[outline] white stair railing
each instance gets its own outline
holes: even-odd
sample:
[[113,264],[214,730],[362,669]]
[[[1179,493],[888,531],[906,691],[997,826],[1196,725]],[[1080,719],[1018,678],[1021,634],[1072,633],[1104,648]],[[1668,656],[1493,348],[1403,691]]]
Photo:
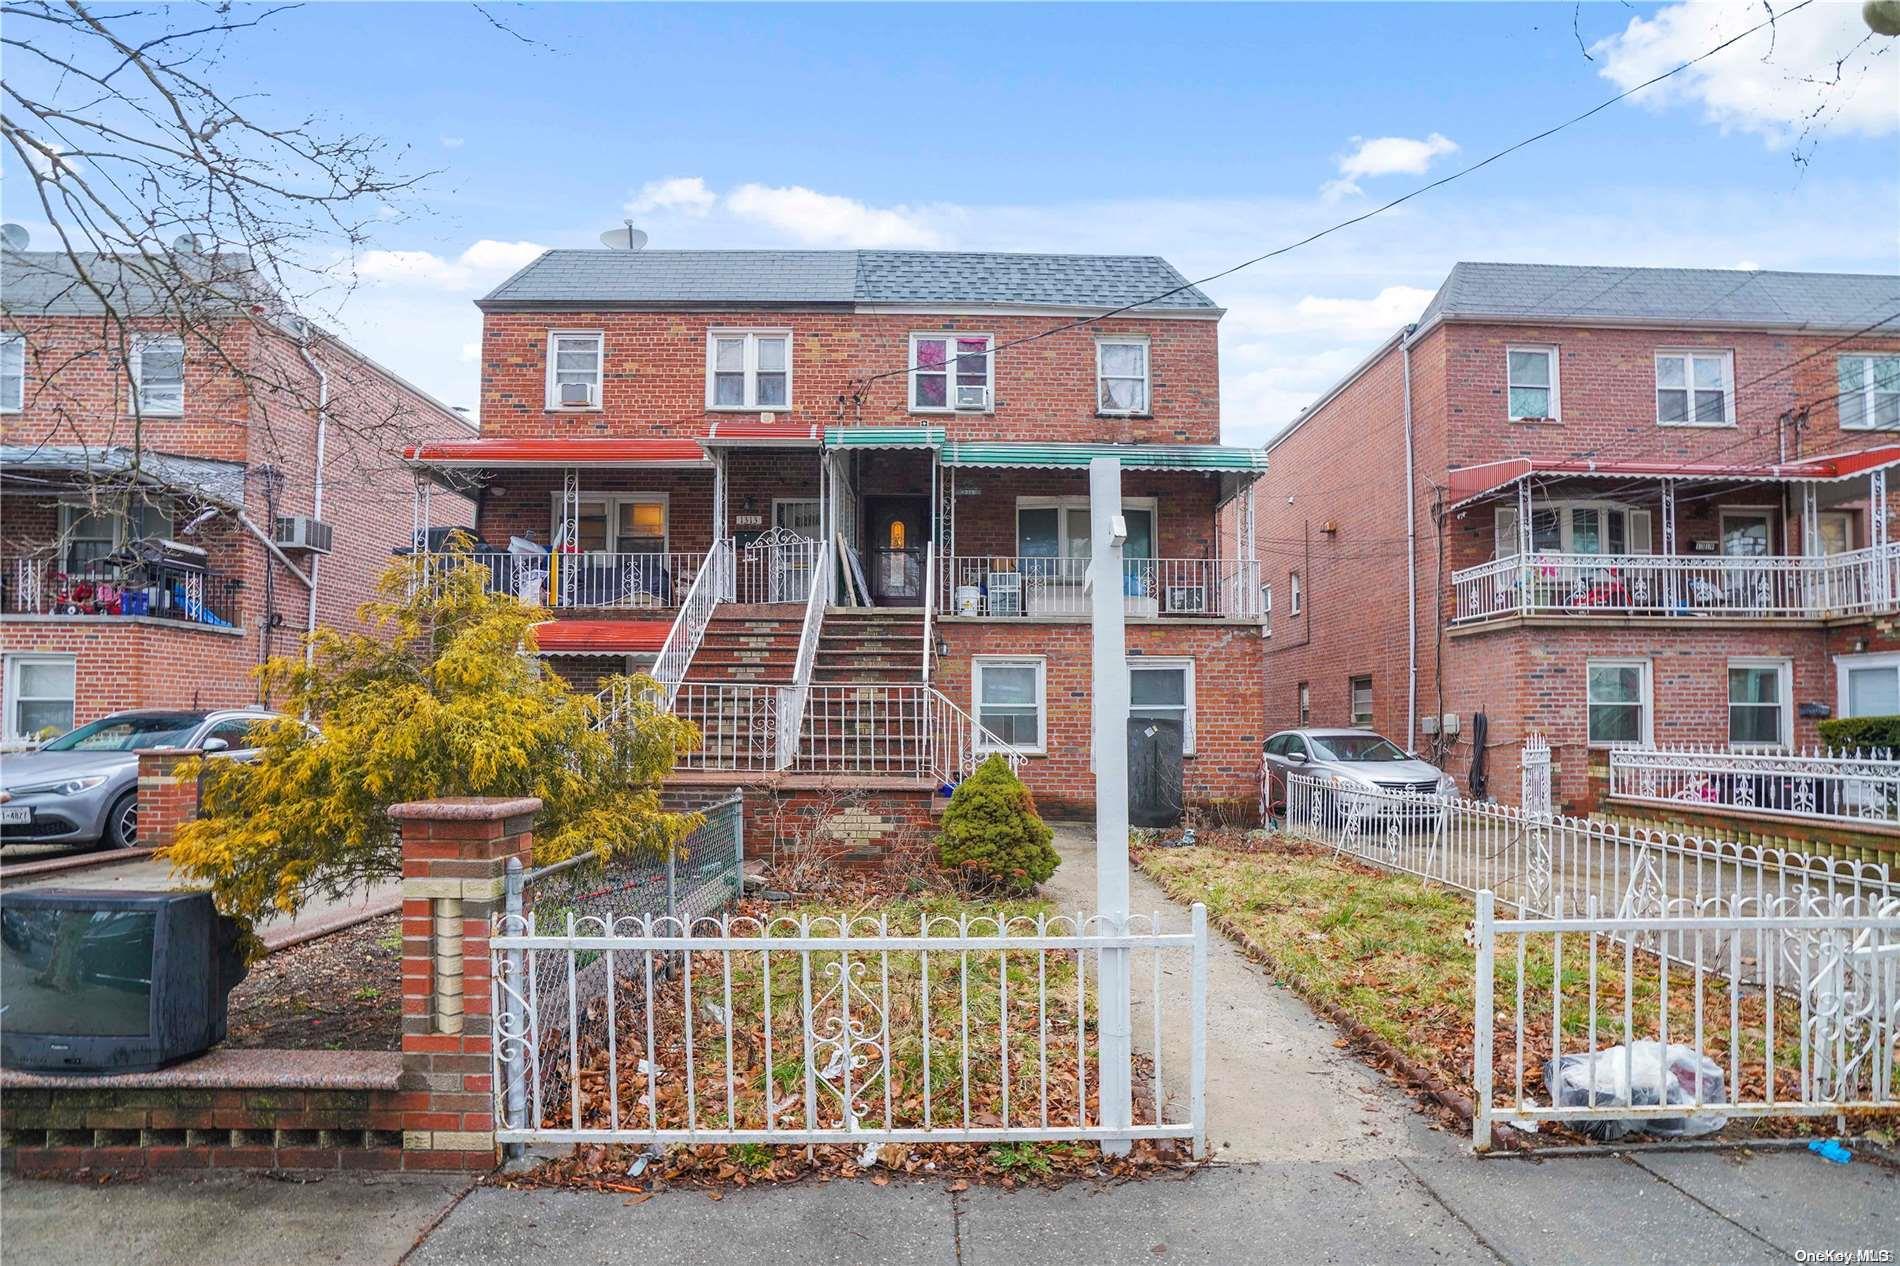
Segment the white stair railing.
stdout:
[[823,615],[829,600],[833,572],[830,542],[824,542],[819,546],[809,588],[793,677],[793,683],[779,712],[778,768],[791,766],[799,749],[804,714],[822,630]]
[[733,558],[731,540],[720,540],[711,546],[680,606],[679,612],[656,661],[652,675],[664,690],[667,706],[671,707],[681,682],[720,601],[730,600]]
[[934,542],[927,542],[923,598],[924,605],[921,680],[926,684],[930,681],[933,658],[933,629],[936,592],[936,556],[934,550]]

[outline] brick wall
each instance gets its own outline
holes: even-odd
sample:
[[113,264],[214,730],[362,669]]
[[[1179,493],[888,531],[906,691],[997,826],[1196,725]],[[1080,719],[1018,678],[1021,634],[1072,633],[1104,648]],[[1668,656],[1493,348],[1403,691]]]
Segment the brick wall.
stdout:
[[[998,344],[1057,326],[1057,318],[990,315],[949,318],[800,309],[720,312],[636,312],[486,313],[482,349],[484,432],[493,435],[702,435],[718,417],[749,419],[753,414],[709,412],[705,406],[708,329],[789,329],[793,332],[791,421],[834,426],[853,379],[907,366],[911,332],[949,329],[992,334]],[[1217,324],[1213,319],[1147,317],[1110,320],[1008,349],[997,355],[993,414],[909,413],[906,377],[900,373],[871,384],[864,402],[848,410],[846,422],[947,425],[955,439],[1217,442],[1219,433]],[[1150,339],[1152,418],[1103,418],[1095,412],[1095,334],[1140,333]],[[546,410],[546,340],[549,329],[604,331],[605,365],[602,409],[587,411]]]

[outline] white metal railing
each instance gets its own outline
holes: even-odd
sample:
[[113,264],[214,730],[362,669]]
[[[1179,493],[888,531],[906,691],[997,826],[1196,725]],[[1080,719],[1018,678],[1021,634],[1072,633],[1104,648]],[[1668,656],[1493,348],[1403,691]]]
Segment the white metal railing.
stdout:
[[[1498,921],[1491,891],[1477,896],[1473,1061],[1473,1147],[1489,1149],[1494,1121],[1561,1121],[1605,1141],[1637,1129],[1689,1135],[1711,1132],[1733,1117],[1839,1116],[1900,1108],[1894,1076],[1900,1038],[1900,901],[1802,891],[1770,899],[1740,892],[1667,913],[1601,915],[1593,897],[1581,914],[1567,914],[1562,903],[1548,916]],[[1502,1009],[1496,995],[1501,982],[1509,991]]]
[[928,685],[931,677],[934,645],[933,636],[937,562],[933,542],[926,542],[925,578],[922,592],[924,605],[921,674],[920,680]]
[[815,578],[819,575],[818,561],[822,543],[783,529],[776,528],[752,542],[734,549],[732,574],[725,600],[743,604],[801,603],[806,601]]
[[98,559],[71,573],[62,568],[58,559],[15,558],[9,579],[0,582],[0,613],[15,615],[138,617],[228,627],[241,623],[243,612],[237,607],[241,581],[223,575],[140,563],[121,564]]
[[778,768],[785,768],[793,764],[822,633],[823,614],[830,598],[832,571],[831,545],[827,542],[819,547],[813,579],[809,587],[793,678],[793,685],[779,727]]
[[1612,749],[1609,764],[1609,794],[1612,799],[1706,810],[1720,810],[1855,825],[1900,826],[1900,761],[1885,752],[1818,752],[1804,753],[1742,752],[1710,748],[1672,748],[1668,749]]
[[756,772],[769,772],[782,768],[788,742],[783,722],[795,693],[793,687],[774,684],[730,682],[684,682],[675,688],[671,702],[672,713],[695,724],[701,732],[702,745],[679,759],[678,768]]
[[720,600],[729,600],[734,561],[731,541],[714,541],[697,571],[655,663],[652,675],[664,690],[670,705]]
[[1322,776],[1287,775],[1283,800],[1285,830],[1365,862],[1470,893],[1486,890],[1526,914],[1549,914],[1560,899],[1573,912],[1595,899],[1601,909],[1631,916],[1677,912],[1711,898],[1745,892],[1763,899],[1783,899],[1805,891],[1846,898],[1900,899],[1900,887],[1884,864],[1813,856],[1797,852],[1556,815],[1543,817],[1514,806],[1395,791],[1375,791],[1337,784]]
[[914,684],[812,685],[808,691],[794,764],[801,771],[868,774],[923,778],[946,784],[959,783],[993,752],[1002,754],[1014,770],[1020,767],[1022,754],[992,734],[939,691],[926,685]]
[[1526,559],[1513,554],[1453,573],[1454,622],[1468,623],[1519,615],[1674,615],[1767,618],[1816,618],[1894,610],[1900,595],[1900,541],[1866,549],[1819,557],[1787,556],[1728,557],[1536,553]]
[[561,551],[553,556],[549,570],[549,605],[558,609],[645,609],[670,608],[688,592],[703,560],[698,555],[675,552],[660,553],[580,552]]
[[[537,923],[535,914],[501,916],[492,939],[493,1084],[501,1088],[496,1137],[500,1143],[846,1144],[872,1148],[887,1142],[1012,1142],[1178,1138],[1203,1153],[1207,934],[1204,906],[1195,905],[1187,931],[1163,931],[1158,915],[1135,915],[1119,928],[1108,916],[919,916],[898,925],[887,915],[682,919],[568,912],[555,928]],[[1104,1082],[1090,966],[1108,951],[1121,951],[1134,989],[1138,1030],[1152,1043],[1130,1125],[1106,1125],[1090,1098]]]
[[[943,559],[939,595],[945,615],[1044,618],[1086,618],[1090,613],[1087,558],[959,556]],[[1125,558],[1121,585],[1126,615],[1135,619],[1166,616],[1259,619],[1265,615],[1257,560],[1241,560]]]

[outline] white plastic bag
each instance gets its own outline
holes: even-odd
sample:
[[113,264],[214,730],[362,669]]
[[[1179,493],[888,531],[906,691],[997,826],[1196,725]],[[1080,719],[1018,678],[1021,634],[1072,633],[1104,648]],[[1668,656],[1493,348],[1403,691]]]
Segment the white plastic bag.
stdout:
[[[1562,1055],[1544,1065],[1545,1081],[1555,1107],[1589,1107],[1593,1085],[1597,1107],[1668,1105],[1721,1104],[1728,1102],[1724,1075],[1720,1066],[1692,1047],[1641,1040],[1626,1047],[1620,1045],[1589,1054]],[[1640,1131],[1663,1137],[1698,1137],[1719,1131],[1728,1123],[1728,1117],[1700,1114],[1686,1117],[1600,1118],[1571,1122],[1572,1127],[1598,1141],[1612,1141]]]

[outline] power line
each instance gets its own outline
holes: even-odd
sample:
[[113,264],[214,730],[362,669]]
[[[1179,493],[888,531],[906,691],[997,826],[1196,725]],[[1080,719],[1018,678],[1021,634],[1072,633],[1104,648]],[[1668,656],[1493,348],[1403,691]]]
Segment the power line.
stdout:
[[[1217,281],[1258,264],[1302,248],[1331,235],[1371,219],[1423,195],[1472,174],[1512,154],[1555,135],[1722,52],[1755,33],[1809,6],[1815,0],[1801,0],[1791,7],[1764,20],[1667,71],[1654,76],[1552,126],[1498,150],[1481,159],[1409,191],[1385,203],[1288,243],[1193,281],[1185,282],[1155,295],[1115,307],[1101,313],[1060,323],[1054,327],[992,346],[987,354],[992,357],[1003,351],[1152,305],[1186,291]],[[853,397],[861,401],[864,389],[876,381],[913,372],[913,365],[882,371],[853,381],[859,385]]]

